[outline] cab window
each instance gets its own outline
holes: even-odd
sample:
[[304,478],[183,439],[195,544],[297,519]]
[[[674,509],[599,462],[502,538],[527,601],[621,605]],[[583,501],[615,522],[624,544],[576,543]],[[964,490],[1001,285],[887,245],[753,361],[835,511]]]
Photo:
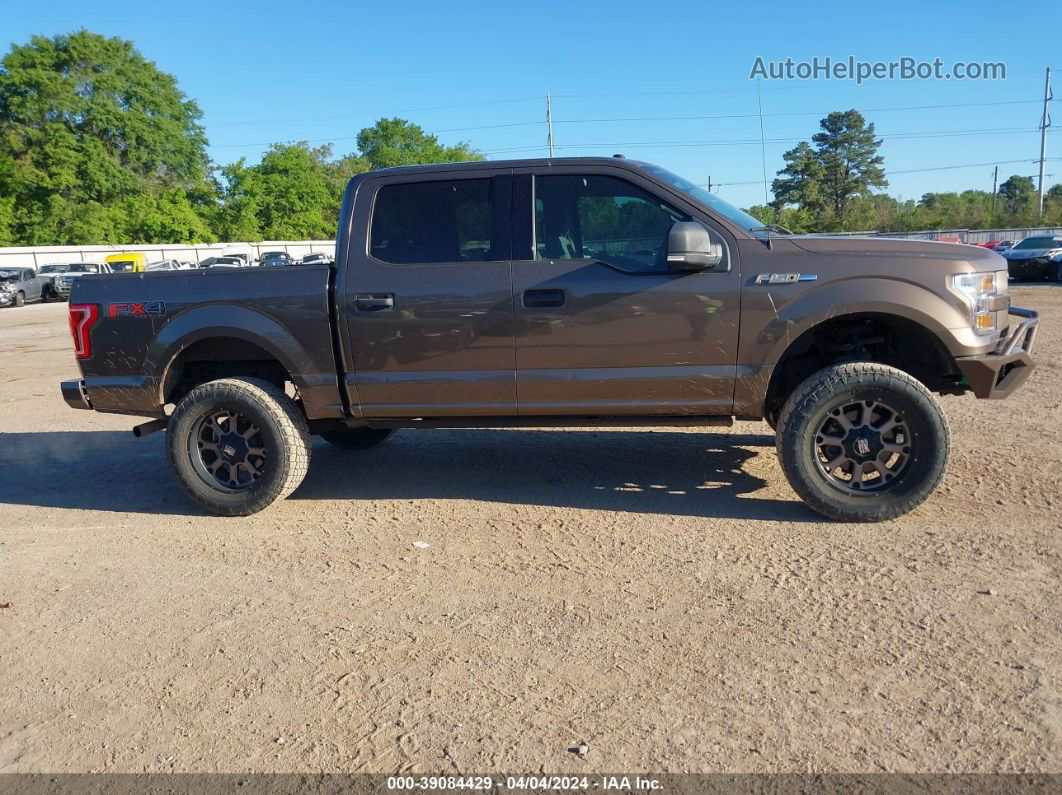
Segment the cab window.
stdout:
[[373,257],[387,263],[404,264],[479,262],[497,259],[492,232],[492,178],[388,184],[378,191],[373,210],[370,235],[370,251]]
[[534,190],[535,258],[541,260],[587,259],[600,261],[616,269],[632,273],[658,273],[667,271],[666,244],[668,231],[675,222],[690,220],[689,216],[677,210],[646,191],[623,179],[601,175],[551,175],[535,177]]

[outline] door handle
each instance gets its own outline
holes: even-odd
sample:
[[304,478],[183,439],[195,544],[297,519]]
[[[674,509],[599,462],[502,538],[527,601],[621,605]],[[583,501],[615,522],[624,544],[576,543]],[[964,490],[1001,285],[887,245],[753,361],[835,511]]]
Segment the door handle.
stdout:
[[522,295],[522,301],[524,308],[532,309],[535,308],[552,308],[564,306],[565,300],[565,292],[561,289],[535,289],[524,291]]
[[394,294],[356,294],[354,303],[356,311],[367,312],[373,312],[393,310],[395,305]]

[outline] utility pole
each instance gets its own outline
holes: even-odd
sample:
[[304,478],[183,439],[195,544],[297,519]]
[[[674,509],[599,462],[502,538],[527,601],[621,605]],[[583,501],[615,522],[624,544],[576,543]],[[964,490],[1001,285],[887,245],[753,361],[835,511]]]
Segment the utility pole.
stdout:
[[551,98],[549,93],[546,94],[546,111],[547,133],[547,140],[549,153],[549,157],[552,159],[554,155],[554,143],[553,128],[551,108]]
[[711,177],[709,174],[707,185],[707,189],[710,193],[712,189],[712,182]]
[[1051,123],[1049,112],[1049,103],[1053,98],[1050,85],[1051,69],[1047,66],[1046,71],[1042,119],[1040,125],[1041,135],[1041,143],[1039,165],[1038,197],[1039,205],[1039,215],[1043,216],[1044,190],[1044,174],[1046,157],[1047,131]]

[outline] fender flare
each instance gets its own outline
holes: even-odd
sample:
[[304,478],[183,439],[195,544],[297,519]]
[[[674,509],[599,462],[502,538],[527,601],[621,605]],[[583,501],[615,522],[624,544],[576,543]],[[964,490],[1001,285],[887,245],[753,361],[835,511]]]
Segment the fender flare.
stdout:
[[144,363],[144,373],[155,379],[161,406],[165,401],[165,385],[174,363],[183,351],[196,342],[211,339],[238,339],[258,346],[275,358],[287,371],[298,388],[304,389],[309,386],[301,375],[310,369],[312,360],[292,332],[269,316],[243,306],[227,303],[219,303],[193,307],[178,314],[163,326],[146,351]]
[[[750,365],[775,365],[781,360],[790,346],[806,332],[826,322],[847,316],[866,315],[894,316],[918,325],[934,336],[952,357],[971,353],[957,334],[956,330],[965,330],[972,336],[969,317],[956,298],[953,304],[923,285],[895,278],[854,276],[831,281],[820,287],[810,289],[782,306],[749,344],[742,361]],[[852,301],[853,293],[862,297]]]

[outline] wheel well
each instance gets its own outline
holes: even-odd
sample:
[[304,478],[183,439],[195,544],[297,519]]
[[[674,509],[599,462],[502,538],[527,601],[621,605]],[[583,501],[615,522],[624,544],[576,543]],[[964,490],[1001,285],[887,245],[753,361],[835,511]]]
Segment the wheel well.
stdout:
[[282,389],[293,380],[287,368],[270,353],[255,343],[236,338],[211,338],[197,341],[179,353],[168,368],[163,387],[164,403],[176,403],[192,389],[202,383],[226,377],[252,377],[267,381]]
[[788,347],[774,369],[764,402],[764,415],[770,417],[776,414],[795,387],[813,373],[829,365],[857,361],[871,361],[896,367],[921,381],[931,391],[942,393],[955,393],[963,391],[960,387],[962,376],[949,352],[936,335],[916,322],[898,316],[875,314],[861,314],[836,317],[817,325],[800,336]]

